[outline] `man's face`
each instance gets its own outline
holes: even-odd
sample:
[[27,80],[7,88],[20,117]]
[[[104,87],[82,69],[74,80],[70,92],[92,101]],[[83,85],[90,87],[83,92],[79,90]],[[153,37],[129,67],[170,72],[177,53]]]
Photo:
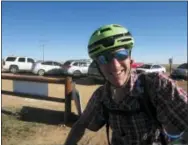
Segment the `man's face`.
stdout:
[[[129,56],[127,55],[125,58],[124,54],[125,56],[124,48],[120,48],[122,49],[115,50],[114,52],[110,52],[114,57],[111,57],[111,60],[106,63],[107,64],[102,64],[98,63],[101,71],[107,80],[112,84],[117,87],[121,87],[126,81],[128,79],[131,68],[131,60]],[[117,59],[119,58],[117,57],[114,56],[118,56],[118,54],[121,59]]]

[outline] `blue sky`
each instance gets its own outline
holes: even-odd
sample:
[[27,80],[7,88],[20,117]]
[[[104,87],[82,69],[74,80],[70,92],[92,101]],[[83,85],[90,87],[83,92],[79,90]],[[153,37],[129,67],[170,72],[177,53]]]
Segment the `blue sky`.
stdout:
[[135,46],[133,49],[132,56],[137,62],[168,63],[168,58],[173,57],[174,63],[182,63],[187,61],[187,11],[186,2],[106,2],[49,2],[4,2],[2,4],[2,56],[3,58],[10,55],[29,56],[37,60],[42,60],[42,46],[44,43],[44,59],[49,60],[64,61],[70,59],[85,59],[89,58],[87,52],[87,46],[90,35],[92,34],[94,30],[103,25],[113,23],[120,24],[127,27],[133,35],[135,39]]

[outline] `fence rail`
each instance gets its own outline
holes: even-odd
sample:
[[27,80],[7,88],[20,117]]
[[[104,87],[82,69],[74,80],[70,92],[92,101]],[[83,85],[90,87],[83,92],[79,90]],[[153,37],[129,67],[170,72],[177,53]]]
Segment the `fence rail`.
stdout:
[[22,75],[24,76],[20,75],[14,75],[2,74],[2,79],[14,80],[27,81],[34,82],[45,83],[43,82],[51,83],[60,84],[65,83],[65,78],[51,78],[40,76],[28,76]]
[[[75,96],[72,96],[76,94],[74,93],[72,93],[76,91],[75,87],[72,86],[75,85],[73,81],[72,77],[69,76],[64,78],[51,78],[36,76],[27,76],[23,75],[22,77],[22,75],[2,74],[2,79],[11,80],[15,80],[29,82],[33,82],[44,83],[44,82],[48,83],[61,84],[65,86],[65,92],[64,96],[65,100],[65,105],[64,112],[65,110],[64,117],[64,122],[65,124],[68,123],[70,114],[71,112],[71,102],[72,98],[75,98]],[[78,111],[80,112],[79,109]],[[63,96],[62,97],[63,99]]]

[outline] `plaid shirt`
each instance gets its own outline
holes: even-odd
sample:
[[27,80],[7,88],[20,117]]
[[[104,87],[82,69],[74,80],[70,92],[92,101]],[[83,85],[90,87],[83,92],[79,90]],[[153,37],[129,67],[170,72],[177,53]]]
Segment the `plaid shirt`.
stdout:
[[[158,73],[150,73],[146,75],[146,82],[150,99],[153,104],[157,110],[157,118],[161,124],[166,125],[172,124],[174,126],[180,131],[185,130],[188,126],[188,97],[186,92],[177,86],[176,86],[174,82],[166,76],[162,74]],[[110,84],[106,83],[105,85],[100,87],[94,92],[87,105],[82,115],[79,120],[79,122],[84,124],[91,130],[97,131],[104,126],[105,122],[104,117],[102,113],[103,111],[102,102],[110,108],[119,109],[127,109],[125,110],[137,109],[140,107],[140,103],[135,98],[139,96],[139,95],[143,95],[142,88],[140,84],[141,80],[136,73],[132,73],[125,92],[127,92],[121,102],[117,103],[113,100],[110,92]],[[111,145],[139,145],[144,136],[148,134],[151,130],[152,123],[148,116],[143,112],[129,117],[120,115],[109,114],[109,122],[112,132]]]

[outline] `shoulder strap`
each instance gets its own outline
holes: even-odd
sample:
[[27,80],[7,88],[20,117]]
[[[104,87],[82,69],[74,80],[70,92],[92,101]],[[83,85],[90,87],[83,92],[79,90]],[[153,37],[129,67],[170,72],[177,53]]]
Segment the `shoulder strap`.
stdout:
[[167,142],[163,133],[162,132],[162,126],[160,122],[158,121],[157,117],[157,113],[156,109],[153,105],[150,99],[150,96],[148,92],[147,82],[146,78],[146,74],[141,74],[140,78],[141,80],[141,85],[143,86],[144,94],[143,93],[144,97],[145,98],[141,97],[139,98],[140,104],[142,108],[149,117],[151,120],[152,118],[152,122],[155,123],[159,126],[160,130],[160,134],[159,135],[162,145],[167,145]]
[[144,73],[142,74],[140,74],[141,87],[143,88],[143,96],[139,97],[138,99],[142,108],[144,111],[149,117],[151,119],[154,121],[157,121],[159,123],[156,117],[157,114],[156,109],[153,105],[150,99],[150,94],[149,96],[148,90],[146,78],[146,74]]

